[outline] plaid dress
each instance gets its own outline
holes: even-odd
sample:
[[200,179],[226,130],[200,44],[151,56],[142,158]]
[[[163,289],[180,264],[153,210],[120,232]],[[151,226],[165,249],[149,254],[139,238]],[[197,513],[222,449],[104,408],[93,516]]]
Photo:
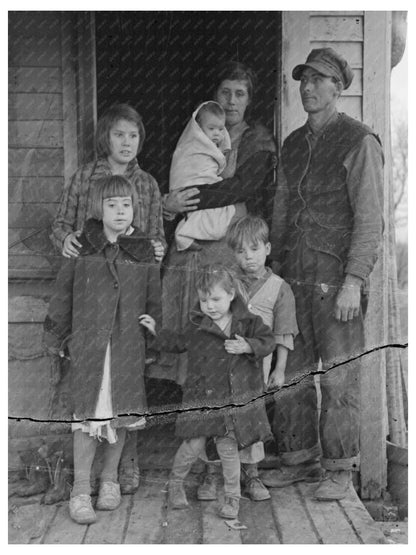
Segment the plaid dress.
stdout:
[[[89,216],[90,202],[90,189],[94,182],[103,177],[111,175],[111,168],[106,158],[99,158],[80,167],[66,185],[63,190],[58,210],[52,226],[51,240],[58,249],[62,250],[64,238],[70,233],[77,230],[82,230],[85,222]],[[133,221],[133,225],[150,238],[160,240],[166,248],[163,224],[161,196],[156,180],[148,173],[141,169],[136,158],[130,162],[124,175],[137,189],[139,206]]]

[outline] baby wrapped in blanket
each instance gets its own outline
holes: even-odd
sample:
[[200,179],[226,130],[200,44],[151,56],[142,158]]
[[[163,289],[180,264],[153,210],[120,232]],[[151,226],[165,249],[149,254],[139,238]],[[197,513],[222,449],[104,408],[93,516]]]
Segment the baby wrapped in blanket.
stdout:
[[[170,171],[170,191],[189,186],[199,186],[213,183],[223,180],[220,176],[226,165],[225,151],[230,150],[231,144],[229,135],[225,127],[225,114],[223,109],[217,102],[209,101],[203,103],[194,111],[179,140],[173,156]],[[204,240],[219,240],[225,236],[228,226],[235,213],[235,205],[225,206],[225,207],[196,211],[188,214],[186,218],[180,221],[175,232],[176,246],[179,251],[188,249],[195,239]]]

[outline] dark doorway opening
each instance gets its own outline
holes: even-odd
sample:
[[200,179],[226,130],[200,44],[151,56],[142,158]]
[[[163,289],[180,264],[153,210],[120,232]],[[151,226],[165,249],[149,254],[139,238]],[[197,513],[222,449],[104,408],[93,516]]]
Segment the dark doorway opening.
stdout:
[[140,165],[157,179],[162,192],[167,192],[170,162],[177,140],[192,112],[199,103],[212,98],[217,66],[224,61],[235,60],[244,62],[256,72],[258,79],[252,110],[252,118],[262,121],[270,130],[274,129],[277,103],[278,63],[280,59],[281,12],[95,12],[96,38],[97,90],[97,104],[98,114],[114,102],[128,102],[137,109],[143,118],[147,135],[144,148],[139,158]]

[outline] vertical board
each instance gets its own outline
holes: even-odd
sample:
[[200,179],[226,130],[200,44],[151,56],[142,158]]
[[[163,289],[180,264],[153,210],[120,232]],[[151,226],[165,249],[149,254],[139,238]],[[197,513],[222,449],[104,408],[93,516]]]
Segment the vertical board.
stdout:
[[[389,176],[390,138],[389,109],[390,91],[391,12],[365,12],[364,29],[363,98],[363,121],[378,133],[382,141],[386,159],[384,178],[384,214],[385,222],[389,222],[389,205],[388,200]],[[378,352],[365,357],[361,379],[361,432],[360,436],[361,450],[361,498],[379,498],[386,486],[386,399],[386,370],[384,353]],[[367,348],[387,343],[388,313],[387,309],[388,305],[387,287],[388,267],[387,252],[388,236],[385,232],[383,239],[383,246],[377,263],[370,277],[370,297],[366,325]]]

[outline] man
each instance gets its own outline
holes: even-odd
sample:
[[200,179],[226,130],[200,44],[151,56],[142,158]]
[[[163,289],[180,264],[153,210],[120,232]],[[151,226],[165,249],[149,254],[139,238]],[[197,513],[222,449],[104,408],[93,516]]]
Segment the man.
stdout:
[[[305,63],[294,68],[292,77],[299,81],[302,104],[308,115],[307,123],[296,130],[285,140],[282,150],[274,209],[271,242],[275,269],[291,284],[296,300],[296,313],[300,332],[295,341],[295,349],[289,355],[285,382],[296,384],[283,389],[278,395],[274,420],[274,430],[282,462],[281,468],[270,471],[264,479],[265,486],[280,487],[304,480],[320,482],[314,496],[319,500],[342,499],[347,494],[353,471],[359,468],[360,381],[358,356],[364,352],[363,320],[367,301],[368,278],[375,264],[382,233],[383,155],[379,139],[369,127],[337,111],[337,102],[343,90],[348,88],[353,78],[353,72],[344,58],[331,48],[312,49]],[[317,369],[320,361],[322,365],[320,417],[317,406],[317,394],[312,374]]]

